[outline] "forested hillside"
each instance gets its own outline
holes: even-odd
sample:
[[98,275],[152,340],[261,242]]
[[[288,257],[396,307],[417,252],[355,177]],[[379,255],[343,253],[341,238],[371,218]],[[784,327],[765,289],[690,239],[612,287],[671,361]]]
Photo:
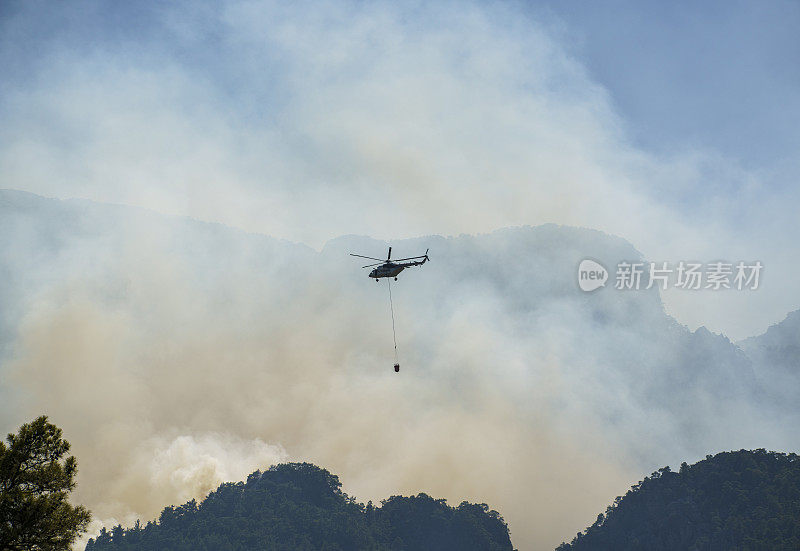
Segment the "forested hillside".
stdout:
[[800,549],[800,456],[759,450],[721,453],[690,466],[683,462],[678,473],[665,467],[646,478],[609,506],[605,514],[600,514],[594,524],[568,544],[562,544],[557,551],[622,551],[629,550],[666,551],[690,550],[701,551],[772,551]]
[[455,509],[422,493],[412,497],[392,496],[379,507],[359,503],[342,491],[338,477],[309,463],[289,463],[276,466],[264,472],[256,471],[244,482],[223,484],[199,503],[193,500],[181,506],[165,508],[157,521],[124,529],[120,525],[109,532],[104,529],[97,539],[89,542],[85,551],[236,551],[323,550],[327,551],[382,550],[428,550],[433,551],[512,550],[509,531],[501,516],[484,504],[462,503]]
[[[392,283],[403,369],[395,375],[387,287],[369,280],[349,253],[384,255],[389,243],[352,235],[334,239],[319,250],[231,228],[124,206],[49,198],[0,189],[0,414],[11,420],[22,411],[47,411],[54,419],[81,420],[67,427],[82,467],[81,500],[100,519],[156,518],[165,504],[181,504],[194,490],[195,472],[203,471],[203,492],[225,480],[242,480],[259,466],[284,461],[281,450],[300,455],[311,449],[318,464],[338,464],[352,488],[397,487],[410,481],[438,496],[475,495],[501,509],[521,549],[551,549],[591,522],[612,498],[658,465],[673,464],[717,450],[751,447],[796,450],[800,370],[796,369],[800,319],[793,314],[761,336],[737,344],[702,327],[693,332],[666,314],[656,286],[633,293],[608,287],[584,294],[575,284],[578,260],[591,257],[611,270],[621,260],[646,261],[629,242],[597,231],[551,225],[511,228],[481,235],[431,236],[392,242],[395,257],[412,256],[430,248],[432,262]],[[105,400],[77,399],[93,388],[104,388]],[[120,445],[110,446],[97,434],[115,434]]]

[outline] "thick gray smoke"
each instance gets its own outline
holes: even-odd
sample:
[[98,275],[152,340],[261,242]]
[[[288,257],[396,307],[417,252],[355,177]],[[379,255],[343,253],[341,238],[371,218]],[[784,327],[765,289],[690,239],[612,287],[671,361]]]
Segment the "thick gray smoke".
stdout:
[[740,339],[758,333],[800,301],[793,278],[800,269],[795,253],[797,189],[774,183],[772,173],[745,169],[736,161],[695,147],[661,156],[636,148],[606,89],[594,81],[575,54],[579,33],[562,27],[541,8],[510,2],[292,2],[233,0],[214,4],[141,2],[125,7],[84,0],[61,5],[22,3],[0,13],[0,63],[6,69],[0,89],[0,179],[2,186],[60,198],[74,197],[146,207],[162,213],[181,214],[321,247],[329,239],[342,234],[366,234],[386,239],[430,233],[446,235],[483,232],[514,225],[553,223],[593,228],[625,237],[653,261],[759,259],[769,268],[769,283],[758,293],[730,296],[670,294],[664,297],[670,312],[693,328],[703,324]]
[[453,500],[485,500],[504,514],[520,549],[548,549],[586,525],[608,502],[644,474],[663,464],[695,459],[721,449],[762,446],[787,449],[798,446],[795,436],[773,417],[795,413],[786,403],[767,421],[758,415],[757,370],[728,340],[701,330],[693,334],[666,316],[655,291],[624,293],[607,288],[587,296],[576,287],[575,272],[579,260],[590,255],[608,264],[639,255],[626,241],[594,231],[554,226],[510,229],[477,236],[419,238],[393,243],[395,256],[410,256],[431,248],[432,263],[403,273],[393,287],[402,372],[394,374],[386,282],[369,281],[349,251],[380,257],[387,243],[352,236],[333,240],[319,253],[303,246],[203,223],[119,207],[48,200],[16,192],[2,192],[3,268],[10,281],[3,288],[3,425],[7,429],[44,412],[65,430],[82,467],[77,495],[105,523],[153,517],[165,505],[200,496],[223,480],[235,480],[279,460],[310,460],[340,475],[348,492],[363,500],[421,491]]
[[[83,0],[64,4],[4,3],[0,11],[0,185],[49,197],[92,199],[57,201],[18,192],[0,191],[0,428],[10,431],[43,412],[64,429],[81,466],[78,495],[105,524],[153,517],[161,509],[280,460],[310,460],[340,475],[348,492],[363,500],[421,491],[450,499],[484,500],[505,514],[519,549],[548,549],[590,523],[612,498],[656,467],[739,446],[797,449],[795,393],[793,320],[741,349],[701,325],[737,338],[754,335],[799,305],[796,190],[712,152],[688,149],[662,156],[636,148],[610,97],[575,57],[574,34],[525,3],[280,2],[236,0],[216,4],[139,2],[119,5]],[[762,288],[750,293],[579,292],[574,277],[579,260],[592,257],[609,266],[644,255],[654,261],[761,260],[765,267]],[[395,256],[415,256],[430,246],[432,263],[403,274],[394,289],[401,372],[394,374],[386,283],[369,281],[349,251],[381,257],[392,237]]]

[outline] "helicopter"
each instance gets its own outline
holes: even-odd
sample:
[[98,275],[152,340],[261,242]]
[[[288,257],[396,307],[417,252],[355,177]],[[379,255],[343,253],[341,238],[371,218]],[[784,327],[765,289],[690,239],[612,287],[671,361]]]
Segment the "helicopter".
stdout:
[[387,258],[385,261],[376,258],[350,253],[351,256],[369,259],[378,261],[378,263],[363,266],[363,268],[378,266],[368,274],[368,277],[373,278],[377,281],[381,278],[389,278],[393,277],[396,281],[398,276],[405,268],[422,265],[429,260],[427,248],[424,255],[393,260],[392,262],[391,257],[392,247],[389,247]]

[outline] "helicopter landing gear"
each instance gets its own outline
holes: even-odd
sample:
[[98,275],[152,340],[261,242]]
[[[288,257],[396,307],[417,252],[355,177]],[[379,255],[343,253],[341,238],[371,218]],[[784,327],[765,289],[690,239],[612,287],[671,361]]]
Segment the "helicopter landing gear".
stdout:
[[377,282],[379,282],[379,279],[377,278],[374,280]]
[[398,364],[400,363],[396,363],[395,365],[394,363],[394,370],[395,372],[399,372],[400,365]]
[[394,277],[394,280],[396,281],[399,279],[396,277]]

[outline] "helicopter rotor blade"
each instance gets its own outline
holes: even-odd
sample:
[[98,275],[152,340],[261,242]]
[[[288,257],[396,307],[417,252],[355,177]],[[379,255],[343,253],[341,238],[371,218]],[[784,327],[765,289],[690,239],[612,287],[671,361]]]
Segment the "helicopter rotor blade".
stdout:
[[388,250],[387,263],[390,260],[391,256],[392,247],[390,246]]
[[378,261],[383,262],[383,260],[372,257],[350,253],[351,256],[369,259]]
[[381,265],[385,264],[385,262],[383,261],[380,262],[375,264],[373,264],[362,266],[362,268],[364,268]]

